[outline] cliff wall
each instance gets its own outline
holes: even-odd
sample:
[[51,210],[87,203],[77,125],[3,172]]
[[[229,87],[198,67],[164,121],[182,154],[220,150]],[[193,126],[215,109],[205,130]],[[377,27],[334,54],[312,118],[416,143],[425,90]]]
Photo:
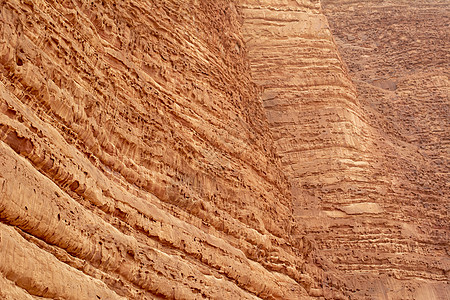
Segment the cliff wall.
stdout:
[[[387,194],[381,200],[385,208],[384,221],[376,228],[384,232],[383,236],[367,245],[367,256],[364,263],[376,280],[371,280],[369,285],[362,285],[361,292],[370,293],[372,288],[379,286],[378,299],[446,299],[450,297],[450,255],[448,245],[450,240],[449,205],[449,175],[450,89],[449,72],[450,42],[448,37],[450,8],[449,2],[436,0],[416,1],[391,0],[387,1],[357,1],[326,0],[322,2],[344,62],[348,62],[349,72],[356,86],[361,106],[372,127],[377,129],[377,154],[381,163],[375,170],[390,182]],[[346,267],[344,259],[341,267],[349,270],[353,268]],[[362,293],[355,293],[361,297]]]
[[[448,201],[448,103],[448,30],[448,4],[436,0],[412,4],[405,1],[323,1],[338,38],[337,44],[318,1],[265,1],[243,0],[244,36],[248,46],[252,75],[256,83],[263,88],[263,103],[284,171],[291,183],[295,216],[300,231],[314,241],[317,248],[316,262],[326,271],[322,282],[325,298],[339,298],[326,290],[331,287],[343,290],[347,299],[446,299],[449,295],[449,273],[450,259],[447,246],[449,241]],[[344,55],[342,60],[338,51],[338,44]]]
[[311,249],[309,242],[302,236],[292,237],[292,209],[288,184],[281,170],[260,100],[258,88],[252,83],[241,32],[242,19],[233,1],[22,1],[8,0],[0,2],[0,221],[0,297],[8,299],[56,298],[69,299],[142,299],[165,298],[190,299],[206,298],[243,299],[265,298],[282,299],[308,298],[308,293],[318,293],[314,279],[321,273],[307,262]]
[[[448,93],[448,3],[437,0],[418,1],[414,6],[402,0],[368,1],[326,0],[323,9],[319,0],[221,0],[83,1],[3,0],[0,4],[0,297],[6,299],[445,299],[449,298],[449,258]],[[331,18],[331,29],[324,13]]]

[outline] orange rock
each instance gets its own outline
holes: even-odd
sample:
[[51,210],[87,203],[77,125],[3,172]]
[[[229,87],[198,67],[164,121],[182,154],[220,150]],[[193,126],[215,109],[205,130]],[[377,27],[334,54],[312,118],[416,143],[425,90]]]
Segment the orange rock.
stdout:
[[[381,8],[371,2],[325,1],[325,11],[317,0],[164,1],[4,1],[0,2],[0,299],[60,298],[65,299],[369,299],[437,299],[448,294],[448,163],[445,141],[448,137],[448,65],[445,29],[433,26],[449,7],[438,0],[406,6],[389,5],[397,0],[384,1]],[[402,25],[420,19],[431,34],[427,36],[404,30],[389,36],[395,24],[379,35],[386,23],[385,13],[367,14],[371,10],[387,9]],[[429,40],[438,53],[416,47]],[[425,22],[424,17],[431,10],[436,15]],[[331,31],[323,11],[332,19]]]

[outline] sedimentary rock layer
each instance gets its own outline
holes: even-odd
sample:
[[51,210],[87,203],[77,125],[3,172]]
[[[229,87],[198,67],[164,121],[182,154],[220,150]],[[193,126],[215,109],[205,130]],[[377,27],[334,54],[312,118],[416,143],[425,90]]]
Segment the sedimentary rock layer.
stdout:
[[332,194],[323,193],[318,204],[318,195],[307,195],[318,190],[351,184],[355,180],[368,182],[367,159],[365,155],[369,146],[369,138],[365,117],[361,113],[357,102],[355,89],[339,56],[325,17],[320,11],[319,1],[292,2],[286,1],[245,1],[243,7],[244,19],[244,34],[249,50],[249,57],[255,82],[263,87],[263,97],[264,105],[284,168],[291,181],[294,196],[302,200],[296,201],[299,211],[303,209],[310,211],[327,207],[333,209],[342,204],[337,192]]
[[[363,247],[368,254],[375,251],[380,258],[380,247],[386,253],[386,259],[373,259],[373,255],[367,256],[372,274],[382,277],[383,295],[391,299],[446,299],[450,297],[449,214],[449,175],[450,89],[449,72],[450,62],[449,19],[450,7],[448,1],[404,1],[400,0],[384,1],[345,1],[325,0],[323,4],[337,43],[357,88],[362,109],[369,118],[371,126],[377,129],[377,152],[381,163],[375,170],[389,180],[390,185],[385,196],[380,199],[387,211],[382,215],[385,221],[375,228],[385,232],[384,239],[368,240]],[[348,274],[359,268],[360,264],[351,265],[343,259],[339,266]],[[362,285],[359,297],[369,292],[377,280],[368,285]],[[395,226],[388,231],[383,224]]]
[[[297,224],[311,238],[315,240],[318,250],[317,261],[326,271],[323,284],[326,297],[338,297],[325,291],[330,285],[343,289],[346,297],[355,299],[444,299],[448,296],[449,265],[448,180],[448,75],[441,70],[429,77],[430,73],[412,75],[398,85],[392,79],[378,76],[383,73],[399,73],[395,66],[417,66],[421,56],[428,56],[420,63],[428,69],[448,64],[448,41],[445,37],[448,25],[442,11],[449,6],[443,3],[420,4],[410,10],[405,8],[410,2],[382,4],[378,1],[327,1],[327,12],[336,17],[338,37],[350,37],[342,45],[346,50],[344,58],[360,78],[369,80],[372,88],[361,88],[357,80],[358,93],[340,56],[326,19],[321,10],[319,1],[242,1],[244,20],[244,37],[248,46],[253,79],[263,88],[264,105],[285,173],[292,183]],[[408,49],[407,42],[414,38],[413,29],[403,38],[404,44],[391,53],[389,47],[394,42],[385,38],[389,33],[383,20],[389,19],[393,27],[420,21],[411,16],[418,12],[428,15],[434,10],[442,12],[426,23],[431,32],[415,37],[436,46],[437,53]],[[384,38],[373,40],[372,31],[383,32]],[[378,98],[385,93],[394,95],[391,89],[397,89],[396,96],[389,98]],[[391,11],[401,16],[402,20],[392,19]]]
[[4,0],[0,2],[0,298],[9,299],[310,299],[449,299],[449,154],[448,3],[444,1],[363,1],[325,0],[325,12],[330,16],[334,38],[318,0],[221,0],[83,1]]
[[320,278],[320,272],[307,262],[311,248],[309,242],[298,234],[292,239],[293,223],[288,183],[281,171],[257,89],[251,80],[240,28],[242,19],[232,1],[22,1],[8,0],[0,2],[0,274],[1,296],[10,299],[56,298],[73,299],[151,299],[155,298],[294,299],[322,293],[313,278]]

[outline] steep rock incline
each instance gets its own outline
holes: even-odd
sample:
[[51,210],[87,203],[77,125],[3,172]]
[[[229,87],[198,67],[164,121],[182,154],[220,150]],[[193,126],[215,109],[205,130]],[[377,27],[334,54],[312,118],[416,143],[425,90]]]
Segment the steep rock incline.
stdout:
[[322,294],[311,277],[320,278],[319,270],[307,262],[311,249],[310,242],[298,234],[292,240],[292,211],[288,185],[277,158],[257,89],[251,80],[241,33],[241,17],[232,1],[82,1],[25,1],[7,0],[0,3],[0,297],[10,299],[60,298],[65,299],[142,299],[165,298],[188,299],[210,298],[217,299],[303,299]]
[[[342,289],[347,299],[444,299],[448,293],[449,268],[448,163],[448,78],[442,70],[428,79],[426,75],[412,76],[397,87],[398,95],[389,101],[381,101],[380,94],[390,93],[391,83],[382,77],[370,78],[373,88],[360,91],[359,97],[342,60],[318,1],[267,1],[241,0],[244,17],[244,37],[248,46],[252,72],[255,82],[263,88],[264,105],[285,172],[292,184],[297,224],[309,237],[315,239],[318,250],[317,261],[327,271],[322,284],[326,298],[338,298],[337,294],[327,291],[329,286]],[[335,14],[339,27],[339,38],[349,32],[353,36],[360,35],[360,44],[349,43],[344,56],[359,74],[382,72],[384,62],[395,73],[396,59],[399,65],[407,64],[400,59],[405,52],[411,55],[411,63],[425,53],[402,46],[386,60],[389,40],[385,41],[387,49],[378,56],[370,56],[370,50],[363,48],[372,43],[368,32],[358,32],[359,28],[370,28],[386,33],[382,22],[367,22],[375,6],[379,11],[378,18],[392,18],[380,1],[374,1],[372,6],[353,1],[329,1],[331,14]],[[430,36],[442,39],[430,43],[437,46],[436,60],[424,59],[421,65],[431,67],[448,65],[448,49],[444,32],[449,31],[437,26]],[[341,8],[346,5],[352,13],[363,7],[367,8],[366,14],[359,19]],[[380,100],[388,109],[372,109]],[[353,57],[351,51],[365,51],[363,56]],[[415,115],[422,112],[426,115],[417,119]],[[436,10],[448,7],[441,3]],[[394,6],[399,15],[405,12]],[[410,134],[402,133],[402,125]],[[412,105],[405,100],[414,99]]]
[[450,42],[449,38],[450,22],[450,4],[446,1],[435,0],[410,2],[398,0],[394,1],[361,1],[357,4],[346,1],[336,1],[328,0],[324,1],[326,12],[330,17],[337,43],[346,62],[360,94],[360,98],[366,109],[370,105],[386,115],[386,123],[399,124],[394,128],[383,128],[386,133],[420,147],[420,151],[432,160],[433,168],[437,168],[437,173],[448,173],[450,164],[448,153],[449,143],[449,85],[448,81],[450,60]]
[[[243,1],[242,7],[245,20],[244,25],[244,37],[248,46],[253,78],[257,84],[263,87],[263,102],[286,174],[291,178],[293,196],[300,198],[312,187],[320,188],[337,184],[345,180],[345,171],[355,177],[364,176],[364,171],[349,170],[351,166],[358,167],[358,161],[348,160],[360,156],[365,149],[363,120],[359,114],[353,85],[345,72],[323,14],[319,12],[320,6],[318,1]],[[340,200],[333,198],[321,199],[321,206],[332,206]],[[309,210],[315,204],[317,199],[306,198],[303,206]]]

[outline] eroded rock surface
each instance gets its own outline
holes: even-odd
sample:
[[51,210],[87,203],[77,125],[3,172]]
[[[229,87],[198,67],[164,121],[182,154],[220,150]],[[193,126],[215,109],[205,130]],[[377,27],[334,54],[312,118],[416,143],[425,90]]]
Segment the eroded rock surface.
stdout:
[[[377,153],[382,163],[375,171],[389,179],[390,186],[379,204],[387,210],[382,216],[387,226],[378,226],[379,230],[385,232],[383,238],[379,237],[366,246],[367,252],[364,265],[371,265],[370,274],[383,278],[379,288],[388,299],[450,299],[450,255],[449,251],[450,231],[449,223],[450,199],[449,153],[450,127],[450,39],[450,4],[446,1],[433,0],[429,1],[344,1],[324,0],[323,5],[337,43],[358,91],[361,106],[372,127],[377,128]],[[359,267],[359,263],[350,265],[343,259],[340,266],[348,272]],[[365,285],[357,295],[368,293],[377,285]],[[391,224],[395,226],[387,231]],[[376,254],[382,259],[375,259]]]
[[[310,299],[448,299],[449,295],[449,93],[449,4],[445,1],[360,1],[326,0],[323,5],[317,0],[82,1],[3,0],[0,5],[0,299]],[[324,13],[331,19],[331,30]]]
[[312,277],[318,278],[320,271],[307,262],[312,247],[303,236],[292,238],[293,222],[288,183],[281,171],[260,100],[258,89],[251,81],[241,29],[242,18],[232,1],[19,1],[0,1],[0,221],[0,296],[9,299],[30,299],[34,297],[73,299],[140,299],[163,298],[192,299],[244,299],[267,298],[286,299],[307,298],[309,293],[319,293]]
[[[436,1],[419,2],[391,1],[325,1],[326,12],[330,16],[343,59],[339,55],[335,41],[318,1],[250,1],[243,1],[244,35],[248,45],[253,78],[263,89],[264,105],[284,171],[291,182],[297,225],[317,244],[317,262],[326,272],[323,284],[325,297],[336,298],[343,296],[326,290],[331,286],[342,289],[345,298],[358,299],[447,299],[449,294],[449,176],[448,170],[449,94],[448,67],[449,62],[448,25],[448,3]],[[351,68],[347,72],[346,61]]]

